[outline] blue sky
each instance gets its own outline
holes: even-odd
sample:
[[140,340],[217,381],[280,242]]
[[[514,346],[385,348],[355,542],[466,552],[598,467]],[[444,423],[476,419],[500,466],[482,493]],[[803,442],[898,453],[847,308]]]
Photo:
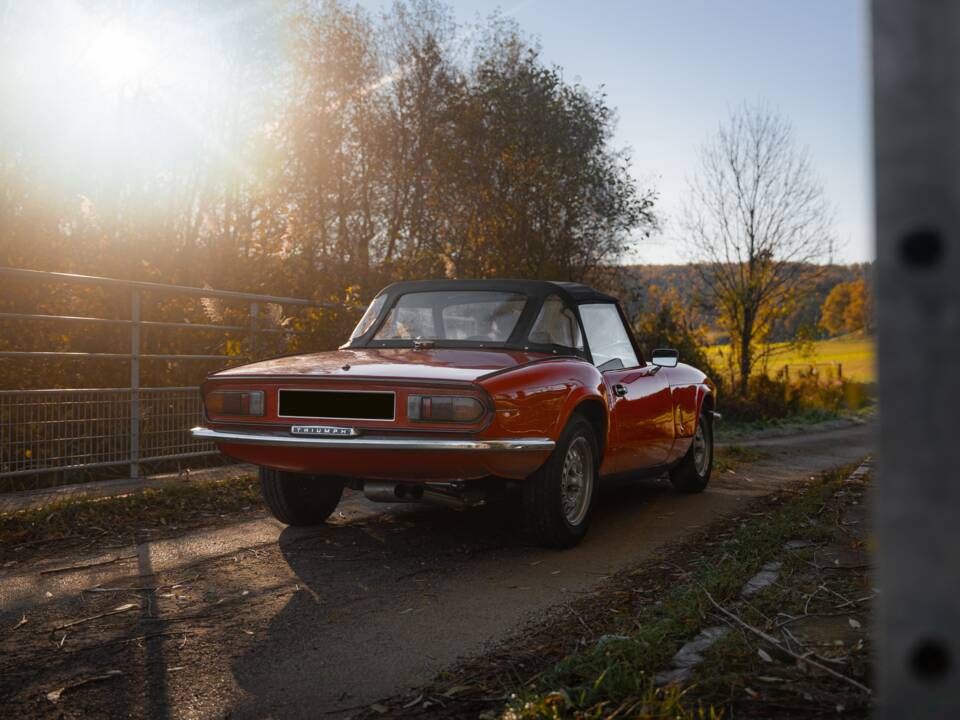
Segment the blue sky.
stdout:
[[[696,148],[739,103],[763,101],[776,108],[793,123],[798,141],[809,149],[815,167],[836,210],[837,261],[850,262],[873,259],[872,202],[870,198],[868,16],[864,0],[593,0],[524,0],[514,3],[490,0],[452,0],[457,19],[468,23],[499,8],[542,45],[544,59],[561,66],[568,80],[579,80],[589,87],[605,86],[610,104],[619,110],[618,144],[632,147],[634,174],[640,182],[652,182],[661,193],[660,209],[665,221],[662,234],[640,245],[635,260],[642,262],[682,262],[679,215],[688,177],[696,168]],[[379,0],[365,0],[371,10],[384,5]]]

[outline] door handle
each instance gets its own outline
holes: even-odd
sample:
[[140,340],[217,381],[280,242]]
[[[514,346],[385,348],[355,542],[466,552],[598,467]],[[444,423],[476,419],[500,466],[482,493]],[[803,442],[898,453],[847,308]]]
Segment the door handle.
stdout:
[[613,385],[613,392],[616,397],[625,397],[627,394],[627,388],[622,384],[618,383]]

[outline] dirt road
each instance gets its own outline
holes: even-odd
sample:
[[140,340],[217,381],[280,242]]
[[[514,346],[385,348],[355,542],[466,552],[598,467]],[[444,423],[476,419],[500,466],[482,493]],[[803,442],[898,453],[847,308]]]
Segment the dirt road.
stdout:
[[[2,570],[0,577],[0,707],[18,717],[142,716],[172,718],[349,716],[350,711],[429,679],[448,665],[510,635],[531,620],[593,590],[609,575],[649,558],[661,547],[734,512],[748,499],[823,470],[854,462],[871,453],[871,427],[861,426],[826,433],[756,441],[762,459],[716,476],[706,494],[677,496],[664,481],[640,482],[602,492],[589,538],[579,547],[563,553],[528,547],[512,506],[464,512],[409,506],[376,506],[353,494],[333,524],[310,530],[288,529],[266,518],[161,541],[139,544],[107,556],[71,557]],[[104,562],[85,569],[63,570],[63,566]]]

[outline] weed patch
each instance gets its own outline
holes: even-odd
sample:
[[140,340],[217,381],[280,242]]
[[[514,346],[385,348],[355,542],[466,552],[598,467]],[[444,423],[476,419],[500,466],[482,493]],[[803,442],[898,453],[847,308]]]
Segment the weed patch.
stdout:
[[79,498],[0,516],[0,560],[19,559],[55,544],[58,549],[76,546],[81,543],[103,547],[131,541],[136,533],[145,533],[152,536],[217,523],[224,515],[248,512],[262,512],[258,481],[254,476],[243,474],[228,479],[177,482],[158,488],[150,488],[134,494],[101,498]]
[[[789,540],[800,538],[811,543],[822,539],[823,528],[809,522],[850,472],[844,470],[810,486],[806,492],[790,499],[779,508],[744,522],[716,547],[694,562],[689,570],[683,569],[678,583],[666,592],[659,601],[644,607],[629,627],[621,628],[624,640],[596,645],[564,660],[544,673],[532,684],[519,688],[508,712],[523,720],[564,716],[583,718],[605,717],[617,709],[658,701],[659,705],[646,705],[648,716],[667,712],[670,717],[717,717],[718,710],[711,704],[680,708],[678,698],[654,687],[653,679],[685,641],[695,635],[713,609],[705,591],[722,603],[735,599],[744,583]],[[565,699],[563,712],[558,714],[556,694],[560,688]]]

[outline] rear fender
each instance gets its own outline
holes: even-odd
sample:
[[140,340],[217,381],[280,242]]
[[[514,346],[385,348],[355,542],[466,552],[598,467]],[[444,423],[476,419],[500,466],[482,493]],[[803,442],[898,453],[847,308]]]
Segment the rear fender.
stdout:
[[607,398],[598,389],[578,387],[571,392],[564,405],[563,410],[554,429],[557,438],[566,426],[574,413],[580,413],[590,421],[595,430],[602,460],[610,430],[609,424],[610,416]]
[[571,416],[583,402],[599,403],[603,410],[603,430],[605,435],[608,419],[607,404],[602,377],[595,367],[585,361],[556,359],[526,365],[482,379],[479,384],[486,390],[492,399],[496,410],[493,426],[487,432],[499,433],[506,437],[520,435],[541,435],[557,441]]

